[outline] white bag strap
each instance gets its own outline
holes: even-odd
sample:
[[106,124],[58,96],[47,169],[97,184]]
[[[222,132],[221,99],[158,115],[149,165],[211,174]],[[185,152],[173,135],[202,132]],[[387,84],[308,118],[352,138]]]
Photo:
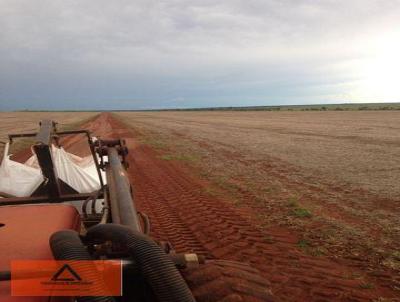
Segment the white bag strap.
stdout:
[[8,141],[5,145],[5,147],[3,155],[3,161],[1,162],[4,162],[8,155],[9,149],[9,143]]

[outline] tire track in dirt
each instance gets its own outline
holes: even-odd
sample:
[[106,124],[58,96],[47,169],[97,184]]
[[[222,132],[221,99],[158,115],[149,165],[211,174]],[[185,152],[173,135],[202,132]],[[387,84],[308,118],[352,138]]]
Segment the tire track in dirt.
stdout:
[[353,268],[351,268],[325,257],[314,257],[306,255],[296,248],[296,236],[286,229],[278,228],[263,232],[257,229],[243,212],[221,199],[207,194],[203,183],[189,174],[176,163],[160,159],[157,153],[148,146],[142,145],[135,140],[132,133],[120,122],[114,119],[108,114],[102,114],[96,122],[98,126],[92,129],[99,133],[106,131],[109,136],[126,138],[130,152],[128,159],[130,164],[129,174],[134,188],[134,193],[138,208],[149,215],[153,226],[152,236],[158,239],[169,240],[178,252],[195,252],[211,258],[232,260],[246,262],[259,269],[264,276],[271,282],[274,294],[283,301],[370,301],[384,297],[396,297],[396,293],[374,281],[375,288],[367,288],[370,280],[350,277],[355,273],[364,275]]

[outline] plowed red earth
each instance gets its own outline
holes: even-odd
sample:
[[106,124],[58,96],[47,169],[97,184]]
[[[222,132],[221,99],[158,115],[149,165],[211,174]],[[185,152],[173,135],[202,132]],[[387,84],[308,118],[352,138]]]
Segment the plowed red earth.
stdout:
[[[156,151],[136,140],[134,131],[128,128],[109,114],[101,114],[98,118],[86,125],[94,134],[103,138],[114,137],[126,138],[129,149],[129,159],[130,167],[128,171],[134,188],[134,196],[139,210],[148,214],[152,223],[152,237],[170,242],[178,252],[193,252],[201,254],[211,259],[224,259],[246,262],[259,269],[263,276],[271,282],[273,294],[281,301],[396,301],[396,293],[377,278],[373,280],[374,288],[368,288],[368,279],[361,280],[350,278],[358,269],[325,257],[314,257],[305,254],[296,247],[297,237],[288,230],[278,227],[267,232],[261,231],[252,223],[251,213],[243,211],[222,199],[205,194],[204,181],[198,179],[185,168],[176,163],[160,159]],[[80,151],[76,140],[69,141],[70,150]],[[392,300],[381,299],[381,297],[392,298]]]

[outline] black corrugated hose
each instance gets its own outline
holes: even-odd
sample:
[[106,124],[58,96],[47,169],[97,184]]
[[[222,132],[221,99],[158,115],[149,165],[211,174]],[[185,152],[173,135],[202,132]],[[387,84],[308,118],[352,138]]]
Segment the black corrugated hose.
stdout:
[[138,268],[156,296],[159,302],[194,302],[195,300],[186,283],[173,263],[162,249],[150,238],[141,233],[136,232],[125,226],[114,224],[104,224],[91,227],[88,231],[85,241],[97,243],[107,241],[111,241],[126,246],[132,258],[137,264]]
[[[50,245],[53,255],[56,260],[93,260],[89,253],[83,244],[77,232],[72,230],[65,230],[54,233],[50,238]],[[87,276],[91,280],[96,280],[96,287],[91,290],[99,290],[99,294],[106,285],[103,279],[97,274],[94,265],[89,262],[85,263],[78,263],[75,265],[79,268],[79,272]],[[101,296],[80,296],[76,298],[78,302],[113,302],[115,301],[113,297]]]

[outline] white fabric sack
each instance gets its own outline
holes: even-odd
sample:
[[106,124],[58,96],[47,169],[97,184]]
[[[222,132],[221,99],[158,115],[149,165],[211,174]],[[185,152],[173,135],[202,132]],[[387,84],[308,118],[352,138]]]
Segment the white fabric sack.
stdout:
[[78,156],[71,153],[66,152],[67,154],[73,162],[79,166],[79,167],[84,168],[95,165],[93,159],[91,155],[84,157],[83,158]]
[[[91,155],[84,157],[80,157],[71,153],[67,152],[64,148],[63,150],[65,154],[67,154],[72,161],[81,168],[87,173],[94,178],[99,185],[100,186],[99,178],[96,165],[93,159],[92,155]],[[106,183],[106,176],[105,171],[101,170],[100,171],[100,172],[102,176],[103,182]],[[96,154],[96,155],[98,157],[98,161],[99,159],[98,155]]]
[[[96,179],[97,182],[99,177],[98,175],[97,168],[92,156],[91,155],[82,158],[71,153],[66,152],[71,159],[76,164],[95,179]],[[106,183],[106,176],[105,171],[101,170],[100,171],[104,183]],[[96,156],[98,157],[97,153]]]
[[40,185],[44,180],[40,170],[32,167],[27,166],[21,163],[11,160],[8,154],[9,145],[7,142],[4,152],[4,157],[2,162],[0,166],[0,191],[17,197],[21,197],[30,196]]
[[[54,146],[52,146],[53,161],[56,169],[57,175],[60,179],[69,185],[79,193],[90,193],[100,189],[100,184],[96,171],[96,175],[92,175],[92,173],[88,173],[85,168],[80,167],[79,165],[75,163],[77,156],[71,154],[67,152],[62,148],[58,148]],[[94,162],[91,166],[95,166]]]
[[[100,183],[97,172],[96,166],[93,160],[92,156],[82,158],[67,152],[62,148],[58,148],[53,145],[51,149],[56,172],[58,177],[78,192],[81,193],[90,193],[100,189]],[[30,196],[40,185],[44,180],[39,167],[36,155],[31,156],[24,164],[10,160],[8,154],[9,144],[7,144],[4,153],[4,158],[0,166],[0,191],[18,197]],[[101,172],[104,182],[106,181],[105,174],[102,170]]]

